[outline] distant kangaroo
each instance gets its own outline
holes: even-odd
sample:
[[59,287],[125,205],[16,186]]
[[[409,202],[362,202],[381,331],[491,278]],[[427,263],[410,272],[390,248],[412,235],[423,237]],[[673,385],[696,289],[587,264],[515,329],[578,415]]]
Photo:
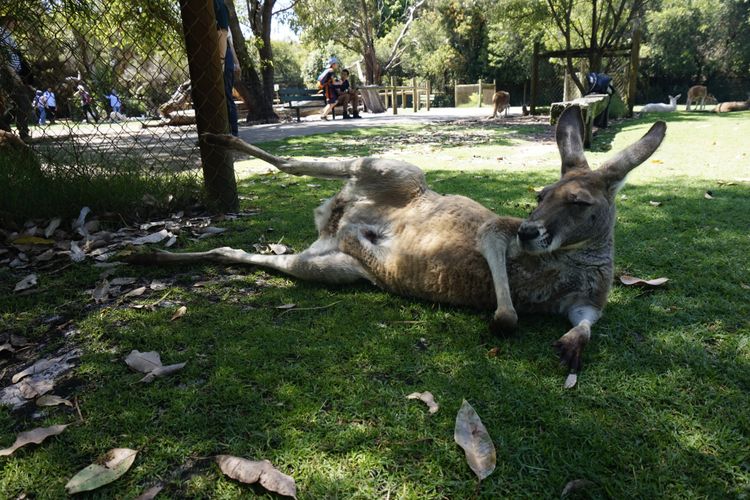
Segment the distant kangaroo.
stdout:
[[488,118],[495,118],[499,114],[505,112],[505,117],[509,116],[508,115],[508,110],[510,106],[509,102],[510,94],[505,91],[497,91],[493,96],[493,114]]
[[237,149],[268,162],[286,173],[347,181],[341,191],[314,210],[319,238],[303,252],[293,255],[260,255],[226,247],[198,253],[158,253],[130,259],[139,263],[192,262],[206,260],[229,264],[251,264],[277,270],[299,278],[331,284],[343,284],[366,280],[396,294],[458,305],[495,309],[490,329],[498,333],[516,328],[518,312],[564,314],[574,326],[553,345],[570,372],[565,387],[576,385],[583,350],[590,338],[592,325],[601,317],[613,279],[615,197],[629,171],[648,159],[665,137],[666,123],[657,121],[641,139],[607,161],[598,170],[591,170],[584,156],[583,141],[584,127],[579,106],[570,106],[559,117],[556,138],[562,162],[561,179],[538,193],[538,206],[526,220],[499,216],[471,199],[461,196],[443,196],[429,189],[422,170],[406,162],[372,157],[338,161],[302,161],[278,157],[233,137],[204,134],[201,138],[210,145]]

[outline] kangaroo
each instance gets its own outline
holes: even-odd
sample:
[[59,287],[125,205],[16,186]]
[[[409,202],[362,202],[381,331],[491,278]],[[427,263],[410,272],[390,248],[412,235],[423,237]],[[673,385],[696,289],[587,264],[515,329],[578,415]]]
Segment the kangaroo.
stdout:
[[510,106],[509,102],[510,94],[505,91],[497,91],[493,96],[493,114],[488,118],[495,118],[499,114],[505,112],[505,117],[509,116],[508,115],[508,110]]
[[687,93],[686,104],[686,111],[691,111],[691,104],[697,104],[697,106],[693,108],[702,110],[704,109],[708,94],[706,86],[696,85],[689,88]]
[[650,103],[643,106],[640,111],[640,114],[652,112],[668,113],[676,111],[676,104],[681,94],[676,95],[678,96],[668,96],[669,100],[669,104],[661,103]]
[[498,334],[516,328],[519,312],[528,314],[549,313],[565,315],[574,326],[553,345],[569,373],[564,386],[575,386],[582,363],[582,353],[591,336],[591,327],[601,316],[613,279],[615,197],[629,171],[645,161],[655,151],[665,137],[666,123],[657,121],[642,138],[604,163],[598,170],[591,170],[584,156],[584,127],[579,106],[570,106],[559,116],[556,139],[562,162],[561,179],[538,193],[538,205],[527,219],[498,216],[475,201],[462,196],[443,196],[428,188],[423,171],[408,162],[373,157],[338,161],[303,161],[276,157],[235,137],[203,134],[202,139],[211,145],[239,150],[261,159],[290,174],[347,181],[342,190],[315,210],[318,239],[298,255],[260,255],[226,247],[195,253],[175,253],[163,252],[131,258],[134,263],[174,263],[206,260],[229,264],[250,264],[280,271],[298,278],[332,284],[344,284],[365,280],[396,294],[462,306],[495,309],[489,328]]

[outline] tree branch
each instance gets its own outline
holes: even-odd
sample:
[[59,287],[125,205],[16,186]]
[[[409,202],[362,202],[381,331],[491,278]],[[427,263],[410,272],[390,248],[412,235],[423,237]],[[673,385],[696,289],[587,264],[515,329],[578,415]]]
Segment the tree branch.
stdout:
[[389,56],[384,67],[386,70],[390,68],[395,57],[398,49],[416,16],[417,11],[425,2],[425,0],[417,0],[415,4],[410,7],[407,14],[408,18],[395,42],[394,43]]

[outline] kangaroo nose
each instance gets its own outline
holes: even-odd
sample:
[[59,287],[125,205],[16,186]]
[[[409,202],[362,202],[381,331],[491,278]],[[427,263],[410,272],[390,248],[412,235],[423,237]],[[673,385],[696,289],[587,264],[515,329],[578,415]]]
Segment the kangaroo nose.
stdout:
[[519,240],[526,241],[532,240],[538,237],[540,233],[538,227],[533,224],[523,223],[520,227],[518,231]]

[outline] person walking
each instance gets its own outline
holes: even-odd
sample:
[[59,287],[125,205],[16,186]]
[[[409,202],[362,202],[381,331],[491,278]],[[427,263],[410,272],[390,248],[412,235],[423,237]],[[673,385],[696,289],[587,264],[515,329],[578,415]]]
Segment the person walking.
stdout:
[[44,93],[43,95],[46,101],[46,109],[49,120],[51,125],[54,125],[55,122],[57,106],[56,101],[56,97],[51,87],[49,87]]
[[34,98],[32,104],[36,112],[38,119],[38,125],[42,126],[46,125],[46,99],[43,94],[41,90],[36,90]]
[[115,90],[112,89],[111,93],[106,96],[109,101],[110,109],[111,107],[110,119],[113,121],[117,121],[125,118],[121,113],[122,104],[120,99]]
[[84,120],[88,123],[95,122],[93,123],[98,123],[98,118],[95,112],[91,107],[92,99],[89,93],[85,89],[83,85],[78,85],[76,93],[80,97],[81,109]]

